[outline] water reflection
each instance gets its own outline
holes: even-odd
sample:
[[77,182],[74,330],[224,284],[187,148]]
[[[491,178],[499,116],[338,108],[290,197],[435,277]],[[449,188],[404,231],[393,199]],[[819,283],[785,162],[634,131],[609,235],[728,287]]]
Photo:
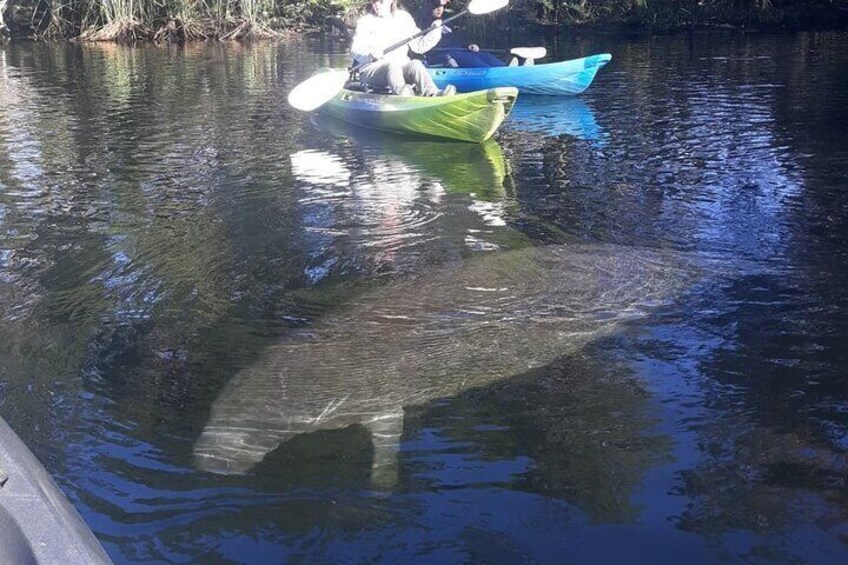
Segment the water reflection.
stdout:
[[[613,48],[619,64],[570,113],[543,107],[533,109],[560,129],[526,131],[506,124],[494,145],[438,144],[317,127],[283,104],[284,93],[318,66],[346,57],[311,53],[301,44],[125,48],[15,44],[0,51],[0,409],[42,459],[119,562],[322,561],[452,561],[633,559],[746,560],[842,562],[846,529],[845,469],[846,261],[845,123],[845,35],[809,34],[800,36],[624,40]],[[198,470],[195,458],[217,429],[220,456],[245,474],[214,474]],[[379,401],[365,409],[369,386]],[[639,303],[646,293],[662,305]]]
[[321,143],[324,149],[304,149],[290,155],[291,169],[296,179],[301,222],[305,229],[300,239],[312,260],[307,272],[311,283],[315,283],[331,273],[343,255],[350,255],[353,249],[366,250],[373,269],[405,270],[403,255],[440,253],[444,257],[448,247],[478,251],[494,250],[522,239],[521,235],[505,227],[514,204],[508,163],[500,146],[493,140],[483,144],[413,140],[346,125],[330,117],[314,119],[319,132],[331,135]]
[[551,136],[567,135],[582,140],[603,144],[607,134],[597,120],[592,106],[581,98],[569,97],[524,96],[520,97],[505,125],[506,129],[524,133]]
[[495,200],[512,195],[512,191],[509,164],[499,143],[492,139],[480,144],[446,141],[427,141],[388,134],[347,124],[330,116],[319,114],[313,117],[313,123],[318,127],[337,136],[346,138],[368,159],[374,160],[395,157],[422,175],[438,179],[447,193],[468,193],[487,200]]

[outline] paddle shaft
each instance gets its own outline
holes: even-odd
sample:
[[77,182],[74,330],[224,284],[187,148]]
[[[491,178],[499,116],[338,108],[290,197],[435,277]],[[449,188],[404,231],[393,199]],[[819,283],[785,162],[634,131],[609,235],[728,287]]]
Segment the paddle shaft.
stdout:
[[[432,25],[427,28],[401,41],[390,46],[383,51],[384,55],[406,45],[410,42],[418,38],[423,36],[440,26]],[[443,25],[469,12],[468,10],[464,10],[441,21]],[[372,63],[374,61],[370,61],[365,63],[361,63],[355,66],[351,70],[352,73],[356,73],[365,66]]]

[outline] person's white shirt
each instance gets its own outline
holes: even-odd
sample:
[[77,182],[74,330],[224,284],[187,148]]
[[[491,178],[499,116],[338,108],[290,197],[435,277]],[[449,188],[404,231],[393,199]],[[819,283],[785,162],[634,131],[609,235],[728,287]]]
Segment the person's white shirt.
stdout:
[[[404,40],[421,31],[416,25],[413,18],[408,12],[398,9],[394,14],[390,13],[383,17],[367,14],[358,20],[351,46],[351,52],[355,64],[361,64],[370,61],[372,56],[382,54],[388,47]],[[424,53],[436,46],[441,38],[441,28],[438,27],[425,35],[412,41],[408,45],[409,49],[416,53]],[[389,60],[404,63],[409,61],[407,48],[401,47],[384,55],[383,60]]]

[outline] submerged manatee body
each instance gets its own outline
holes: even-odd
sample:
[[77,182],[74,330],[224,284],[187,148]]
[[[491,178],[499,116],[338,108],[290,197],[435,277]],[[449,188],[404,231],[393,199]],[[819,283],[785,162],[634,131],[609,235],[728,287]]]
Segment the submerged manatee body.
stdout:
[[379,486],[391,486],[397,475],[397,449],[403,429],[403,407],[454,394],[543,366],[575,350],[627,320],[645,315],[651,307],[670,300],[695,279],[695,270],[665,253],[606,245],[567,245],[523,249],[489,254],[431,270],[425,274],[365,293],[339,311],[263,352],[256,363],[238,373],[214,402],[208,422],[194,447],[198,468],[219,473],[244,473],[284,442],[297,434],[360,424],[371,430],[375,452],[371,479]]

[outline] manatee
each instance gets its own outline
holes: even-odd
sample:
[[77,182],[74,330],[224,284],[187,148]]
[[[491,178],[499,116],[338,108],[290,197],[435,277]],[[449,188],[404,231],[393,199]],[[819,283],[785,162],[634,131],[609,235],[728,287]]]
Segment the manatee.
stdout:
[[579,244],[536,247],[482,254],[369,290],[307,327],[295,331],[261,353],[256,362],[237,373],[212,404],[210,418],[194,446],[195,464],[204,471],[228,474],[247,473],[271,451],[298,434],[359,424],[371,431],[374,450],[371,479],[375,486],[390,488],[396,480],[399,443],[402,435],[404,409],[508,378],[548,364],[617,329],[623,322],[647,315],[654,308],[669,302],[697,279],[698,269],[670,253],[603,244]]

